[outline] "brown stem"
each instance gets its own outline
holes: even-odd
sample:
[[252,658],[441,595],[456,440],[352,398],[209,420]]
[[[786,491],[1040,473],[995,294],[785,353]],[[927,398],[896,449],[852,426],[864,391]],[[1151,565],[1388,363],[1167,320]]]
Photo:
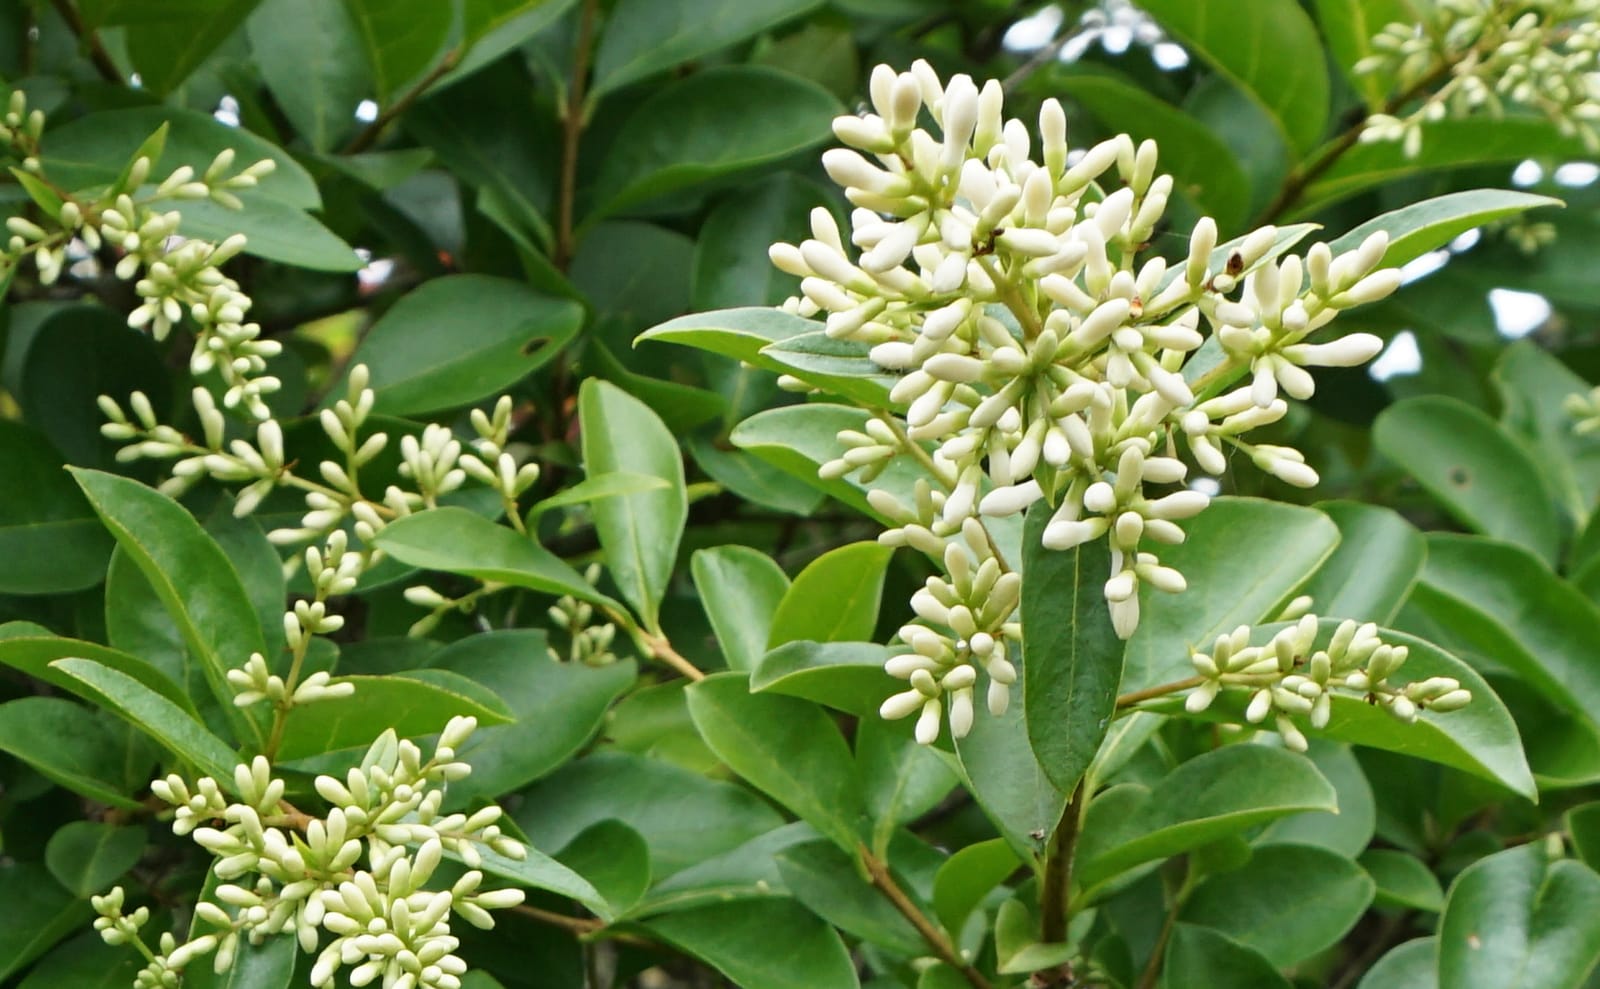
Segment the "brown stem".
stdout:
[[1166,948],[1185,900],[1188,887],[1187,882],[1174,893],[1172,902],[1166,915],[1151,954],[1137,984],[1135,989],[1154,989],[1162,968]]
[[459,46],[450,50],[430,72],[392,104],[382,109],[378,115],[342,149],[342,154],[355,154],[367,150],[376,142],[388,125],[412,107],[420,97],[441,78],[456,67],[464,53],[463,48]]
[[1199,686],[1206,680],[1199,675],[1188,678],[1119,695],[1115,705],[1119,709],[1137,704],[1143,701],[1161,697]]
[[586,121],[585,100],[597,5],[596,0],[584,0],[581,10],[567,103],[562,116],[563,133],[556,236],[552,261],[559,270],[565,271],[572,258],[574,250],[574,211],[579,144]]
[[962,959],[959,952],[946,933],[931,921],[910,899],[893,878],[885,862],[875,855],[862,844],[857,851],[867,869],[872,885],[881,892],[894,908],[911,923],[940,960],[963,975],[973,989],[991,989],[990,983],[980,972]]
[[594,933],[605,927],[605,923],[596,918],[574,917],[543,909],[526,904],[520,904],[510,908],[512,911],[550,925],[555,926],[579,935],[586,935]]
[[71,0],[53,0],[53,5],[74,35],[78,37],[87,48],[89,59],[101,77],[106,81],[120,85],[126,85],[126,80],[104,47],[95,31],[87,26]]
[[1080,781],[1067,804],[1052,839],[1045,863],[1045,872],[1041,889],[1041,940],[1045,943],[1064,943],[1067,938],[1067,928],[1070,917],[1070,884],[1072,863],[1075,853],[1085,801],[1087,797],[1084,782]]

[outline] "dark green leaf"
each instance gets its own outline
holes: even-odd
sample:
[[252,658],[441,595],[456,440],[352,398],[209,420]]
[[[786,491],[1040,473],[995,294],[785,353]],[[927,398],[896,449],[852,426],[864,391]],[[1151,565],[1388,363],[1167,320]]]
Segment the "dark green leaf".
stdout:
[[138,681],[191,715],[197,715],[193,703],[183,689],[146,661],[115,649],[86,641],[50,636],[45,630],[22,623],[8,623],[0,627],[0,663],[14,668],[63,690],[94,700],[95,694],[83,691],[76,680],[54,669],[51,665],[55,660],[70,657],[87,658],[117,670]]
[[1034,854],[1042,850],[1059,823],[1069,795],[1055,786],[1041,767],[1028,741],[1022,704],[1012,703],[1004,715],[995,718],[986,712],[975,718],[970,734],[954,743],[960,768],[975,799],[1018,852]]
[[813,403],[805,405],[779,407],[762,412],[740,423],[729,436],[733,443],[810,485],[872,517],[877,517],[866,500],[865,492],[870,488],[883,488],[909,502],[916,480],[927,475],[910,458],[896,458],[869,487],[855,478],[825,479],[817,477],[818,467],[839,455],[838,432],[848,429],[862,431],[869,413],[855,408],[824,403]]
[[262,0],[246,24],[254,60],[277,105],[315,151],[330,151],[355,127],[355,107],[370,91],[367,68],[361,57],[360,37],[345,5],[324,0]]
[[[685,315],[658,325],[640,334],[638,341],[655,340],[682,344],[750,363],[761,364],[760,352],[768,345],[804,334],[819,332],[821,323],[769,307],[746,307]],[[769,369],[776,370],[776,364],[770,364]]]
[[139,86],[161,96],[165,96],[185,81],[244,21],[257,0],[182,0],[181,4],[174,4],[171,13],[157,22],[140,20],[127,26],[124,35],[128,54],[140,78]]
[[97,932],[89,931],[59,946],[35,965],[17,989],[127,989],[145,963],[143,958],[121,946],[106,945]]
[[[610,905],[587,880],[563,864],[530,847],[523,859],[511,859],[487,849],[479,849],[482,860],[481,869],[487,874],[516,886],[550,891],[574,900],[605,921],[614,917]],[[447,853],[447,857],[454,857],[454,853]]]
[[96,694],[97,702],[142,730],[161,745],[205,774],[214,777],[225,789],[231,787],[232,771],[239,759],[226,744],[178,706],[124,673],[89,659],[65,658],[51,663],[52,667],[81,682]]
[[906,722],[890,722],[870,715],[858,723],[855,734],[855,757],[869,815],[873,821],[873,851],[883,858],[895,829],[931,810],[943,800],[958,783],[958,775],[934,749],[916,743]]
[[1506,348],[1495,368],[1494,377],[1501,401],[1501,421],[1506,428],[1527,442],[1546,481],[1578,528],[1584,527],[1600,497],[1600,445],[1574,431],[1574,418],[1561,406],[1567,395],[1586,395],[1591,386],[1552,355],[1530,341],[1519,341]]
[[368,62],[377,96],[381,103],[389,103],[394,96],[431,66],[444,45],[452,25],[453,5],[437,3],[432,0],[344,0]]
[[62,469],[61,457],[40,434],[17,422],[0,422],[0,460],[6,467],[0,474],[0,558],[8,561],[0,570],[0,592],[11,594],[60,593],[84,589],[102,581],[113,544],[80,491]]
[[1374,837],[1376,812],[1372,787],[1349,746],[1319,740],[1311,745],[1307,756],[1335,790],[1337,810],[1333,811],[1312,811],[1280,818],[1267,825],[1255,839],[1257,843],[1294,843],[1318,845],[1351,857],[1358,856]]
[[603,820],[582,832],[558,856],[561,863],[585,878],[602,896],[617,915],[624,914],[636,904],[650,884],[651,871],[648,846],[638,832],[617,820]]
[[293,935],[281,934],[269,938],[259,945],[252,945],[246,939],[240,943],[236,959],[229,969],[219,976],[203,958],[185,971],[184,989],[287,989],[293,982],[300,951]]
[[654,0],[621,0],[612,10],[595,59],[594,97],[749,38],[818,6],[818,0]]
[[745,546],[730,545],[698,550],[691,557],[691,569],[695,586],[729,668],[735,670],[753,670],[766,651],[774,615],[790,586],[790,581],[781,568],[767,555]]
[[917,956],[927,952],[926,942],[894,906],[862,877],[852,857],[825,839],[790,846],[777,854],[778,870],[785,884],[799,902],[845,933],[900,955]]
[[1372,53],[1371,40],[1387,25],[1394,22],[1411,23],[1416,15],[1405,0],[1316,0],[1316,11],[1321,29],[1335,62],[1345,73],[1349,82],[1358,92],[1369,109],[1377,110],[1388,96],[1394,80],[1384,73],[1355,73],[1352,67]]
[[634,912],[642,916],[730,901],[788,896],[788,892],[778,871],[776,857],[784,848],[816,839],[817,832],[804,822],[794,822],[771,830],[713,858],[679,872],[654,887]]
[[354,676],[338,678],[332,682],[353,684],[354,694],[296,706],[288,714],[278,758],[287,761],[367,744],[390,727],[402,738],[429,735],[441,731],[452,717],[474,716],[481,725],[504,725],[512,719],[470,697],[438,684],[399,676]]
[[1274,964],[1256,950],[1238,942],[1213,928],[1189,923],[1179,923],[1173,928],[1162,969],[1162,989],[1184,989],[1203,985],[1210,989],[1289,989],[1290,983],[1279,972]]
[[33,863],[8,862],[0,864],[0,979],[5,979],[45,952],[55,943],[82,925],[88,924],[93,912],[87,903],[77,899],[54,880],[44,866]]
[[1395,849],[1370,849],[1360,856],[1359,863],[1377,884],[1376,905],[1438,913],[1443,907],[1444,893],[1437,878],[1424,862],[1412,855]]
[[144,826],[123,826],[91,821],[73,821],[64,825],[52,835],[46,849],[45,861],[55,879],[81,899],[102,892],[138,862],[145,848],[146,830]]
[[811,181],[789,172],[763,179],[721,200],[705,221],[696,240],[691,293],[693,307],[698,310],[715,310],[738,306],[776,306],[798,291],[799,279],[777,269],[767,257],[768,246],[779,241],[797,242],[806,235],[809,209],[826,201],[826,191]]
[[1565,823],[1577,857],[1592,868],[1600,861],[1600,802],[1590,802],[1572,808],[1565,814]]
[[710,905],[658,916],[644,923],[651,935],[710,964],[743,989],[857,989],[859,983],[853,962],[834,929],[792,900],[771,899]]
[[1600,874],[1574,860],[1550,861],[1539,843],[1512,848],[1480,860],[1461,873],[1450,890],[1439,925],[1439,985],[1459,989],[1569,989],[1580,986],[1600,958],[1600,915],[1590,906],[1600,898]]
[[122,758],[123,742],[108,723],[89,709],[65,699],[49,697],[22,697],[0,705],[0,750],[17,758],[50,780],[78,794],[114,807],[134,810],[142,806],[130,796],[144,781],[130,781]]
[[1337,547],[1300,590],[1313,598],[1315,611],[1319,616],[1388,623],[1399,611],[1420,574],[1426,557],[1426,544],[1421,534],[1397,513],[1387,508],[1350,501],[1323,502],[1317,506],[1339,527],[1340,539]]
[[312,216],[297,207],[266,195],[247,191],[239,197],[244,205],[238,210],[207,200],[185,200],[172,205],[182,216],[181,231],[184,235],[218,241],[238,232],[247,236],[244,253],[304,268],[334,272],[355,272],[365,264],[351,247]]

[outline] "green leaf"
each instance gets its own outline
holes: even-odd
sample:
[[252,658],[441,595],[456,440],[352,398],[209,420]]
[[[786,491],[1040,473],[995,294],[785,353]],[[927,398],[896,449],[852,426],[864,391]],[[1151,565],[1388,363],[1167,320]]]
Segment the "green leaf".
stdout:
[[961,932],[970,914],[990,892],[1021,867],[1022,861],[1004,838],[997,838],[972,844],[958,850],[941,866],[935,877],[933,903],[937,916],[948,932]]
[[[574,900],[588,909],[601,919],[609,922],[614,916],[611,906],[589,882],[571,869],[534,848],[528,847],[524,859],[512,859],[487,849],[478,849],[482,860],[481,869],[487,874],[516,886],[544,890],[556,893]],[[445,856],[455,858],[455,853],[447,852]]]
[[438,733],[453,716],[477,717],[480,726],[505,725],[512,719],[484,705],[474,698],[435,683],[398,676],[350,676],[333,679],[334,684],[348,683],[356,687],[353,694],[293,707],[288,716],[277,758],[288,761],[368,744],[389,727],[404,739]]
[[788,896],[788,891],[777,868],[776,857],[784,848],[816,839],[817,832],[804,822],[792,822],[755,837],[732,849],[673,875],[650,890],[633,912],[640,916],[693,908],[714,903]]
[[1438,879],[1424,862],[1413,855],[1399,850],[1373,848],[1363,853],[1357,861],[1377,883],[1376,905],[1386,907],[1438,913],[1443,908],[1444,893]]
[[1038,854],[1059,824],[1069,795],[1054,785],[1039,763],[1028,741],[1022,704],[1012,703],[1004,715],[995,717],[986,712],[975,718],[970,734],[954,743],[964,781],[982,808],[1019,853]]
[[45,863],[57,881],[81,899],[102,892],[141,860],[146,844],[146,829],[143,825],[123,826],[91,821],[71,821],[59,828],[51,837],[45,851]]
[[95,693],[97,702],[139,728],[171,752],[217,780],[224,789],[231,789],[232,771],[239,761],[235,752],[197,720],[173,703],[127,675],[90,659],[65,658],[54,661],[51,666],[84,684]]
[[729,309],[685,315],[658,325],[640,334],[636,342],[654,340],[682,344],[777,371],[779,365],[761,358],[761,351],[770,344],[820,330],[821,323],[773,308],[761,306]]
[[573,761],[524,791],[524,798],[515,820],[537,847],[560,849],[593,824],[609,818],[621,821],[645,837],[655,874],[665,877],[730,851],[785,824],[781,816],[765,800],[745,788],[677,767],[667,762],[609,750]]
[[1333,165],[1308,187],[1293,211],[1295,215],[1311,215],[1340,200],[1367,189],[1431,171],[1520,161],[1530,157],[1581,158],[1588,155],[1579,139],[1562,137],[1552,123],[1534,117],[1507,117],[1495,120],[1486,115],[1462,119],[1446,119],[1422,125],[1422,148],[1415,157],[1406,157],[1401,141],[1359,143],[1337,158]]
[[171,5],[170,14],[159,21],[139,21],[128,25],[123,31],[128,55],[140,78],[139,87],[163,97],[179,86],[219,48],[248,16],[257,0],[184,0]]
[[1204,122],[1123,79],[1098,72],[1074,72],[1066,76],[1066,95],[1100,121],[1112,133],[1126,131],[1135,141],[1155,140],[1160,148],[1161,171],[1173,175],[1175,191],[1193,201],[1200,212],[1212,216],[1223,231],[1237,230],[1246,222],[1251,196],[1250,184],[1231,150]]
[[834,926],[852,936],[900,955],[912,957],[927,953],[927,943],[892,904],[862,878],[853,858],[825,839],[789,846],[777,855],[779,873],[795,899]]
[[185,164],[202,174],[218,153],[230,148],[236,151],[236,168],[270,157],[277,167],[250,191],[255,195],[278,199],[303,209],[316,209],[322,204],[315,180],[285,149],[242,128],[227,126],[205,113],[162,105],[92,113],[51,129],[43,160],[44,170],[58,184],[73,191],[112,183],[153,133],[165,125],[167,132],[161,156],[162,176]]
[[664,479],[647,475],[619,471],[582,480],[535,504],[527,513],[530,520],[554,508],[574,506],[621,496],[670,488],[670,484]]
[[28,627],[26,623],[8,623],[0,627],[0,663],[17,669],[30,676],[90,700],[96,700],[98,695],[84,689],[76,680],[55,669],[51,664],[58,659],[73,657],[91,659],[131,677],[189,714],[198,717],[192,701],[180,686],[145,660],[96,643],[48,635],[44,629]]
[[180,227],[182,235],[220,241],[236,233],[246,235],[243,253],[299,267],[332,272],[355,272],[365,264],[349,245],[312,216],[297,207],[266,195],[246,191],[239,196],[243,206],[237,210],[209,200],[182,200],[172,205],[182,216]]
[[1590,907],[1600,896],[1600,874],[1574,860],[1550,861],[1539,843],[1509,849],[1476,862],[1461,873],[1452,886],[1440,921],[1438,975],[1440,985],[1458,989],[1568,989],[1582,985],[1600,957],[1600,915]]
[[1371,234],[1382,231],[1389,235],[1389,244],[1380,264],[1385,267],[1398,267],[1448,243],[1466,231],[1541,207],[1563,205],[1559,199],[1517,191],[1492,189],[1479,189],[1452,193],[1420,201],[1380,215],[1362,224],[1330,243],[1330,249],[1336,255],[1355,249]]
[[1501,401],[1501,424],[1527,442],[1550,490],[1554,492],[1577,528],[1583,528],[1591,517],[1594,504],[1600,499],[1600,445],[1574,431],[1574,420],[1561,405],[1567,395],[1586,395],[1591,386],[1554,356],[1530,341],[1518,341],[1509,345],[1501,355],[1493,375]]
[[1592,868],[1600,858],[1600,802],[1591,802],[1576,806],[1567,811],[1564,819],[1577,857]]
[[735,772],[852,854],[860,841],[858,824],[865,810],[850,751],[830,718],[819,708],[807,701],[775,695],[750,693],[747,677],[736,673],[715,675],[688,687],[689,708],[697,728],[709,746]]
[[592,98],[752,37],[819,6],[818,0],[623,0],[611,12],[595,58]]
[[1458,400],[1441,396],[1420,396],[1396,403],[1381,414],[1374,425],[1373,442],[1379,451],[1409,472],[1456,520],[1471,530],[1521,545],[1549,563],[1556,559],[1560,536],[1551,493],[1533,480],[1542,477],[1536,463],[1504,429],[1480,411]]
[[183,986],[187,989],[289,989],[293,982],[300,952],[295,937],[280,935],[269,938],[259,945],[251,945],[246,938],[240,943],[236,959],[226,972],[218,975],[204,959],[194,964],[185,972]]
[[1173,927],[1162,968],[1162,989],[1182,989],[1203,985],[1211,989],[1289,989],[1291,984],[1279,972],[1276,966],[1259,952],[1210,927],[1187,923],[1178,923]]
[[1184,526],[1188,538],[1184,544],[1163,549],[1161,561],[1185,574],[1189,589],[1176,597],[1147,590],[1141,597],[1143,617],[1136,635],[1128,641],[1122,690],[1127,692],[1185,678],[1193,674],[1187,658],[1191,647],[1207,644],[1241,624],[1253,624],[1269,618],[1295,595],[1296,589],[1332,552],[1338,540],[1338,529],[1325,515],[1312,509],[1256,499],[1214,498],[1207,509]]
[[31,968],[17,989],[127,989],[145,964],[143,958],[121,946],[106,945],[97,932],[90,931],[60,945]]
[[[462,406],[499,394],[549,361],[575,336],[583,320],[581,308],[571,300],[555,298],[508,279],[470,274],[433,279],[403,297],[367,332],[350,363],[368,365],[379,413],[410,415]],[[344,389],[336,387],[328,394],[341,395]]]
[[570,595],[605,608],[620,610],[621,605],[595,590],[576,570],[525,536],[465,509],[446,507],[412,514],[388,524],[375,538],[376,545],[398,560],[418,568],[456,573],[487,581],[505,583],[556,596]]
[[1293,965],[1337,943],[1350,930],[1372,902],[1376,884],[1351,859],[1317,846],[1282,844],[1257,848],[1247,867],[1209,877],[1195,889],[1179,917],[1209,925],[1243,945],[1258,951],[1279,968]]
[[0,558],[8,561],[0,570],[0,594],[46,594],[70,592],[94,586],[102,580],[113,544],[82,494],[62,470],[62,458],[39,433],[19,422],[0,422],[0,461],[6,468],[0,475]]
[[80,795],[114,807],[137,811],[142,805],[129,795],[144,786],[145,780],[132,780],[123,759],[125,742],[105,720],[86,707],[58,697],[23,697],[0,704],[0,750],[18,759],[52,781]]
[[766,652],[774,616],[790,585],[789,579],[778,565],[764,553],[742,545],[726,545],[696,551],[691,558],[691,570],[695,586],[729,669],[751,671]]
[[719,201],[700,228],[693,261],[691,298],[694,309],[704,311],[740,306],[776,306],[798,291],[799,279],[776,268],[767,257],[767,247],[778,241],[798,242],[807,235],[809,209],[826,201],[827,191],[814,182],[791,172],[761,179]]
[[515,49],[557,21],[574,4],[576,0],[465,0],[462,10],[464,41],[470,46],[457,67],[444,77],[438,85],[445,86],[493,62],[501,56]]
[[90,920],[94,913],[87,903],[76,898],[54,880],[44,866],[34,863],[8,862],[0,865],[0,979],[5,979],[41,955],[59,940]]
[[1098,539],[1064,552],[1046,549],[1040,539],[1055,509],[1044,501],[1037,502],[1026,513],[1022,569],[1029,575],[1022,589],[1024,713],[1029,741],[1041,767],[1059,789],[1069,791],[1076,787],[1097,752],[1115,713],[1118,688],[1122,676],[1125,644],[1113,628],[1104,592],[1105,582],[1111,572],[1109,540]]
[[[701,433],[688,437],[686,446],[695,463],[713,480],[735,495],[753,504],[780,512],[805,517],[811,516],[826,498],[823,494],[799,482],[772,465],[744,451],[723,449],[721,443]],[[733,374],[744,376],[760,373],[740,367]]]
[[233,703],[234,691],[226,681],[227,670],[243,665],[253,653],[266,654],[266,644],[253,606],[233,564],[193,517],[174,500],[133,480],[102,472],[74,469],[72,474],[123,551],[138,566],[181,631],[191,656],[200,666],[214,697],[224,707],[235,730],[254,731],[253,724]]
[[452,26],[453,5],[437,3],[432,0],[344,0],[367,60],[379,102],[385,104],[432,65],[443,47]]
[[451,807],[468,807],[476,799],[490,799],[518,790],[555,769],[581,749],[597,733],[612,703],[635,682],[636,668],[631,660],[600,667],[553,661],[546,652],[545,634],[538,630],[508,629],[470,636],[448,646],[430,659],[429,668],[457,673],[492,691],[508,706],[515,723],[480,727],[459,754],[474,767],[471,777],[451,783],[447,804]]
[[647,406],[611,385],[590,379],[583,384],[579,398],[582,449],[586,474],[592,478],[621,470],[661,478],[669,484],[668,489],[628,495],[595,503],[591,510],[609,571],[625,598],[635,609],[648,629],[659,630],[659,606],[676,563],[678,547],[688,514],[683,465],[676,438]]
[[1136,865],[1168,858],[1285,815],[1312,810],[1336,811],[1334,789],[1309,760],[1289,752],[1257,745],[1235,744],[1206,753],[1179,765],[1152,788],[1128,783],[1108,790],[1088,806],[1079,847],[1074,879],[1085,889],[1092,889]]
[[253,58],[276,104],[314,151],[332,151],[356,125],[355,112],[358,103],[369,93],[368,70],[361,56],[360,37],[345,5],[325,0],[263,0],[245,24]]
[[561,863],[585,878],[600,893],[616,915],[624,914],[638,902],[650,884],[651,866],[648,847],[637,831],[617,820],[603,820],[585,830],[570,842],[558,857]]
[[1370,41],[1388,24],[1397,22],[1411,23],[1416,15],[1405,0],[1316,0],[1316,10],[1319,24],[1334,60],[1370,110],[1378,111],[1391,90],[1393,78],[1381,73],[1354,73],[1353,66],[1373,53]]
[[1318,845],[1351,857],[1359,855],[1373,839],[1376,822],[1375,798],[1370,784],[1359,762],[1348,745],[1332,743],[1320,739],[1312,745],[1306,755],[1335,789],[1337,810],[1333,811],[1312,811],[1280,818],[1267,825],[1254,839],[1255,844],[1294,843]]
[[[595,182],[596,208],[589,218],[612,214],[638,204],[745,169],[777,161],[828,140],[832,118],[843,111],[838,101],[819,86],[775,70],[749,66],[710,68],[663,87],[643,100],[621,128],[629,138],[613,148],[602,164]],[[762,113],[762,109],[782,105],[783,114]],[[697,29],[703,30],[707,22],[697,20]]]
[[798,575],[781,600],[773,616],[766,646],[770,649],[799,640],[822,642],[870,641],[873,637],[881,600],[885,572],[893,549],[875,542],[859,542],[834,549],[817,558]]
[[854,964],[834,928],[793,900],[773,899],[716,904],[669,913],[643,923],[651,935],[713,966],[743,989],[857,989],[859,983]]
[[1408,941],[1392,949],[1376,962],[1359,984],[1357,989],[1439,989],[1436,961],[1438,954],[1438,938],[1430,936]]
[[785,644],[765,654],[751,673],[751,690],[760,693],[768,692],[802,698],[863,717],[874,716],[881,702],[904,685],[887,676],[883,667],[890,654],[886,647],[870,642],[824,643],[801,640]]
[[1399,514],[1387,508],[1350,501],[1337,501],[1320,503],[1317,508],[1330,517],[1339,529],[1340,539],[1337,547],[1300,590],[1314,599],[1314,609],[1318,616],[1388,623],[1398,613],[1422,571],[1427,549],[1423,536]]
[[1277,121],[1292,147],[1303,153],[1311,149],[1323,136],[1328,114],[1329,84],[1321,41],[1315,26],[1296,0],[1240,0],[1223,8],[1177,0],[1147,0],[1141,7],[1165,29],[1264,107]]
[[761,356],[781,373],[792,375],[827,392],[869,408],[889,407],[888,396],[897,379],[870,358],[868,345],[861,341],[837,339],[820,330],[770,344],[762,349]]
[[888,722],[878,716],[864,717],[857,725],[855,735],[856,770],[861,780],[868,813],[873,822],[872,851],[883,858],[896,827],[908,823],[937,806],[958,783],[958,775],[934,749],[915,743],[908,722]]

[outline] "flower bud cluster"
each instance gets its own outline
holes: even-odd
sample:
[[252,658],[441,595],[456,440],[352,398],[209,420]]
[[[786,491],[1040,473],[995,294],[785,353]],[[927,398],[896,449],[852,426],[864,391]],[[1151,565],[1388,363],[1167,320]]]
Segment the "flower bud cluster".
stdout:
[[[969,516],[963,521],[958,538],[942,539],[944,573],[930,576],[910,601],[920,621],[900,628],[897,638],[911,649],[887,660],[887,673],[908,682],[910,688],[885,700],[879,715],[892,720],[919,713],[915,734],[919,744],[931,744],[939,735],[947,697],[951,736],[965,738],[972,726],[975,712],[974,695],[980,672],[987,676],[986,705],[992,715],[1001,716],[1009,707],[1011,686],[1019,675],[1009,656],[1020,642],[1021,626],[1014,619],[1021,595],[1021,575],[1007,569],[995,553],[979,520]],[[873,491],[874,503],[892,511],[905,512],[882,491]],[[907,527],[926,533],[928,528],[910,520]]]
[[1562,401],[1562,410],[1574,420],[1573,432],[1579,435],[1589,435],[1600,431],[1600,386],[1585,393],[1574,393],[1566,396]]
[[1373,114],[1361,136],[1362,141],[1401,141],[1408,158],[1420,152],[1424,123],[1485,112],[1500,118],[1510,106],[1539,113],[1555,125],[1564,136],[1579,138],[1590,151],[1600,150],[1600,0],[1429,0],[1412,5],[1421,23],[1403,22],[1387,24],[1371,41],[1372,54],[1355,64],[1357,73],[1392,75],[1403,94],[1425,89],[1441,78],[1443,82],[1406,115]]
[[[836,119],[834,132],[848,146],[824,153],[823,165],[856,208],[845,233],[826,210],[813,211],[810,240],[771,247],[775,266],[803,280],[787,311],[824,317],[827,335],[864,344],[873,362],[900,376],[887,397],[900,416],[886,415],[839,435],[845,452],[820,468],[824,477],[857,474],[869,484],[895,456],[918,456],[941,491],[922,491],[917,507],[877,508],[900,524],[883,541],[914,546],[942,562],[947,541],[968,522],[1017,514],[1043,498],[1057,506],[1042,541],[1063,551],[1109,534],[1113,554],[1105,591],[1120,636],[1137,628],[1140,585],[1176,592],[1185,588],[1182,576],[1159,562],[1158,547],[1183,541],[1182,521],[1205,508],[1207,496],[1184,487],[1190,474],[1181,446],[1206,473],[1224,473],[1231,448],[1285,482],[1309,487],[1318,477],[1296,450],[1248,443],[1242,435],[1285,416],[1288,398],[1307,398],[1315,387],[1307,368],[1356,365],[1376,355],[1382,342],[1366,333],[1317,344],[1309,340],[1346,309],[1383,298],[1399,285],[1399,272],[1380,269],[1389,241],[1381,232],[1340,256],[1319,244],[1302,257],[1283,254],[1293,242],[1269,226],[1219,248],[1217,225],[1207,217],[1195,225],[1183,258],[1143,257],[1163,220],[1174,180],[1158,173],[1156,145],[1119,136],[1086,149],[1068,148],[1065,112],[1056,100],[1044,101],[1035,133],[1020,120],[1004,120],[1002,87],[958,75],[945,84],[921,61],[902,74],[880,65],[871,76],[872,113]],[[1210,333],[1222,358],[1199,370],[1187,367]],[[908,714],[913,698],[902,694],[895,710]],[[920,127],[925,113],[938,132]]]
[[1330,720],[1332,695],[1342,692],[1382,707],[1405,724],[1414,722],[1422,709],[1443,713],[1466,707],[1472,694],[1451,677],[1433,677],[1399,686],[1388,683],[1407,660],[1407,646],[1384,643],[1375,624],[1346,620],[1338,625],[1324,648],[1314,649],[1320,620],[1309,613],[1259,646],[1250,645],[1251,627],[1242,626],[1217,638],[1210,652],[1194,651],[1189,658],[1201,682],[1187,697],[1184,705],[1191,714],[1205,711],[1225,689],[1250,691],[1244,719],[1251,724],[1263,724],[1269,716],[1287,746],[1304,752],[1308,742],[1294,719],[1302,716],[1313,729],[1324,729]]
[[[595,623],[595,607],[570,595],[562,597],[547,610],[551,623],[569,636],[568,653],[564,656],[553,646],[547,647],[550,657],[557,662],[583,663],[590,666],[604,666],[615,662],[618,658],[610,649],[615,639],[616,625],[609,622]],[[592,585],[597,583],[602,572],[599,564],[591,564],[584,572],[585,579]]]
[[[168,933],[137,986],[179,986],[186,965],[215,951],[214,968],[219,974],[232,964],[241,936],[257,944],[268,936],[293,935],[306,953],[319,953],[309,982],[316,987],[330,986],[342,967],[350,966],[350,984],[364,985],[382,976],[384,985],[434,989],[459,989],[466,964],[453,954],[460,941],[450,933],[452,915],[484,929],[495,924],[489,911],[514,906],[524,898],[520,889],[482,889],[481,847],[518,860],[526,855],[525,846],[499,830],[500,807],[489,806],[470,814],[441,812],[445,785],[471,773],[455,754],[477,726],[473,718],[455,718],[444,728],[432,758],[424,760],[418,747],[389,731],[374,742],[360,766],[339,779],[319,775],[314,789],[330,806],[325,818],[310,817],[284,803],[285,786],[264,757],[236,767],[229,798],[215,780],[203,777],[192,789],[176,774],[152,783],[154,795],[177,808],[173,831],[191,837],[215,857],[216,901],[197,904],[196,917],[212,930],[180,946]],[[136,942],[149,910],[123,915],[121,887],[93,902],[101,917],[95,924],[109,944]],[[427,887],[447,851],[460,859],[470,870],[445,889]]]

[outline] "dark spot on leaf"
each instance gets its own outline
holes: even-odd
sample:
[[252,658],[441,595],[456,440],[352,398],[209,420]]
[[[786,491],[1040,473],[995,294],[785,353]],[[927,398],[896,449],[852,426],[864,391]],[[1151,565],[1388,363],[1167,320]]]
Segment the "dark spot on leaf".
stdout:
[[1448,475],[1448,479],[1451,484],[1459,488],[1465,488],[1469,486],[1471,482],[1471,474],[1464,466],[1457,466],[1450,469]]
[[541,349],[550,342],[550,337],[542,336],[531,339],[523,344],[519,352],[524,356],[529,356]]

